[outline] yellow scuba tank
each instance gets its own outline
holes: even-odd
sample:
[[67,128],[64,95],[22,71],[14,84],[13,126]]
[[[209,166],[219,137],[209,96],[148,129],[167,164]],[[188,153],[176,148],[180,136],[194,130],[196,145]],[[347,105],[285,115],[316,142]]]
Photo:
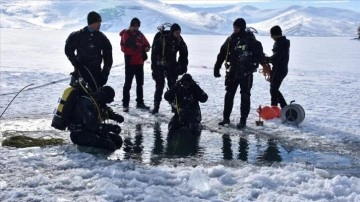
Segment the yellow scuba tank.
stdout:
[[64,90],[62,97],[58,99],[58,105],[57,109],[54,110],[54,115],[51,126],[57,129],[62,130],[66,130],[67,126],[67,125],[66,121],[62,118],[62,114],[65,103],[66,105],[66,100],[67,100],[69,96],[75,89],[74,87],[70,86]]

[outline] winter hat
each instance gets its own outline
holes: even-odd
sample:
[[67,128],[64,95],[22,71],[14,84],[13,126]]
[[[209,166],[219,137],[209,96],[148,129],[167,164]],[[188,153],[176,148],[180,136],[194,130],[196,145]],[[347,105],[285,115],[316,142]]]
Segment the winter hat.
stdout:
[[181,83],[180,83],[182,87],[186,88],[186,89],[188,88],[192,85],[193,81],[192,76],[189,74],[184,74],[180,80]]
[[192,76],[191,75],[186,73],[186,74],[183,75],[181,79],[183,81],[192,81]]
[[239,27],[237,28],[240,28],[241,31],[245,30],[246,26],[246,23],[244,19],[242,18],[238,18],[234,21],[233,26]]
[[87,17],[87,19],[88,25],[92,24],[96,22],[101,22],[102,20],[100,15],[96,12],[94,11],[90,11]]
[[140,27],[141,22],[140,21],[138,18],[133,18],[130,23],[131,28],[132,27],[136,25],[138,25]]
[[170,32],[172,33],[179,30],[181,31],[181,27],[176,23],[175,23],[171,25]]
[[270,29],[270,32],[271,36],[278,35],[282,35],[282,31],[280,27],[277,25],[275,26]]
[[109,103],[113,101],[115,96],[115,92],[113,88],[109,86],[104,86],[99,89],[99,96],[102,97],[100,98],[106,102],[104,103]]

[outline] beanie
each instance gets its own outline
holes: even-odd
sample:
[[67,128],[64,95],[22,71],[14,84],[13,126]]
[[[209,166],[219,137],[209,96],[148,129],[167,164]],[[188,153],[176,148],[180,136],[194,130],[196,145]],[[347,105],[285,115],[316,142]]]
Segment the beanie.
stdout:
[[282,35],[282,31],[280,27],[277,25],[273,27],[270,29],[270,34],[271,36],[278,35]]
[[171,25],[170,32],[172,33],[179,30],[181,31],[181,27],[176,23],[175,23]]
[[133,18],[130,23],[130,25],[131,27],[136,25],[140,26],[141,23],[139,19],[137,18]]
[[106,103],[108,103],[112,102],[115,96],[115,92],[113,88],[109,86],[104,86],[99,89],[99,94]]
[[96,12],[94,11],[90,11],[87,17],[87,19],[88,25],[92,24],[96,22],[101,22],[102,20],[100,15]]
[[246,23],[244,19],[242,18],[238,18],[234,21],[233,26],[239,27],[238,28],[242,31],[244,31],[246,27]]
[[191,75],[187,73],[183,75],[181,79],[181,81],[192,81],[193,80]]

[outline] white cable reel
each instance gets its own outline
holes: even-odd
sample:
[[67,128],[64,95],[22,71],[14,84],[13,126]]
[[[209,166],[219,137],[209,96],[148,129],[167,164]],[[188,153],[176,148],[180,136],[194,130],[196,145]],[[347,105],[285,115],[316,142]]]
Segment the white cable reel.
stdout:
[[304,120],[305,116],[305,112],[302,106],[298,104],[294,104],[295,101],[294,100],[290,102],[290,104],[285,106],[281,111],[281,117],[282,123],[284,123],[288,122],[293,123],[297,126]]

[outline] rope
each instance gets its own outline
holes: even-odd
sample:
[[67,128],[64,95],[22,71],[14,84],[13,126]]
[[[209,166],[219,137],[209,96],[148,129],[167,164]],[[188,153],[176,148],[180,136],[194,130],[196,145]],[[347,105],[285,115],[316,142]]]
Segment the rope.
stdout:
[[1,119],[2,116],[11,104],[13,101],[19,94],[20,93],[26,88],[29,86],[33,85],[34,84],[30,84],[24,87],[18,92],[17,93],[10,102],[4,110],[0,116]]
[[261,64],[263,68],[261,69],[259,69],[259,73],[262,73],[265,78],[266,81],[270,81],[271,73],[271,68],[270,64],[266,63],[262,64]]
[[230,49],[230,47],[231,37],[229,36],[227,40],[228,40],[227,47],[227,49],[225,61],[225,65],[226,71],[230,71],[228,63],[228,57]]
[[[83,66],[87,71],[90,76],[91,77],[96,89],[97,92],[99,89],[97,85],[97,83],[94,78],[92,74],[89,69],[85,66]],[[84,78],[83,77],[80,72],[79,70],[78,73],[80,76],[80,78]]]
[[[68,80],[68,78],[64,78],[59,80],[54,81],[41,85],[26,89],[27,90],[22,90],[24,91],[28,91],[32,90],[46,86],[62,82],[66,80]],[[19,93],[17,92],[12,92],[8,93],[0,94],[0,96],[9,95]],[[31,84],[28,86],[32,85],[34,84]]]
[[163,61],[161,61],[163,65],[165,61],[164,59],[166,42],[162,33],[161,31],[161,35],[160,38],[161,36],[162,46],[162,56],[161,60]]
[[[25,90],[22,91],[28,91],[43,87],[54,84],[59,83],[70,79],[68,78],[65,78],[61,79],[54,81],[41,85],[30,88],[28,88]],[[0,96],[10,95],[18,93],[19,92],[9,92],[11,93],[6,93],[0,94]],[[124,65],[124,63],[123,63],[116,65],[112,66],[112,68],[114,68],[119,67]],[[31,85],[33,85],[32,83]]]
[[64,139],[59,138],[55,138],[49,137],[51,138],[45,138],[45,136],[37,138],[33,138],[28,136],[22,135],[16,135],[18,136],[14,136],[6,138],[2,143],[2,146],[7,146],[19,148],[32,147],[38,146],[55,145],[59,145],[63,144],[64,140]]
[[175,94],[175,99],[176,109],[179,116],[180,119],[180,114],[179,105],[178,101],[177,94]]

